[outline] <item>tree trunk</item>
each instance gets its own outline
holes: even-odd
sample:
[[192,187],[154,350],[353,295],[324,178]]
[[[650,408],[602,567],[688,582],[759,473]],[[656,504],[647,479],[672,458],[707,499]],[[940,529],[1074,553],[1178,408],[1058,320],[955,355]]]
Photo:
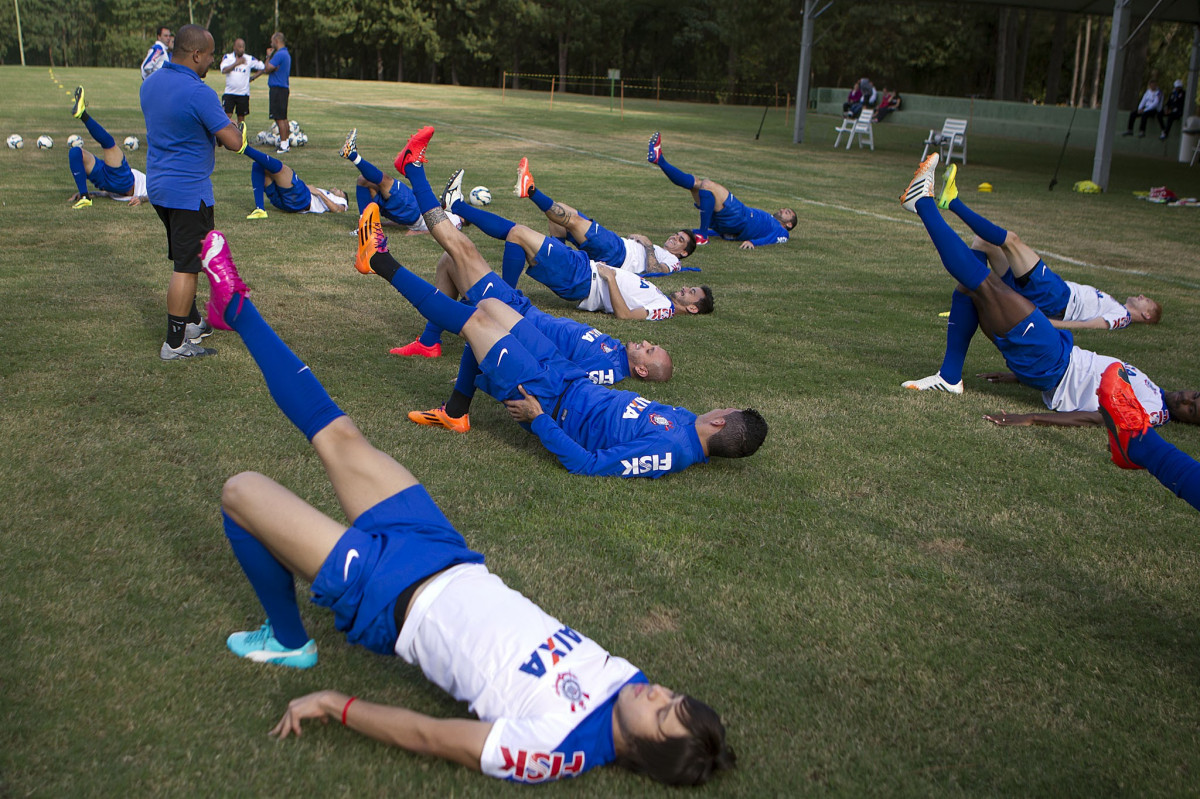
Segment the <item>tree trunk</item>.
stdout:
[[404,76],[404,51],[403,44],[400,44],[398,48],[397,63],[397,82],[403,82]]
[[1024,14],[1024,25],[1021,33],[1019,50],[1015,65],[1013,82],[1010,88],[1010,100],[1023,101],[1025,96],[1025,78],[1031,35],[1033,10],[1026,10]]
[[514,50],[512,68],[512,87],[515,91],[520,89],[520,52]]
[[558,87],[559,91],[565,90],[568,61],[568,51],[569,41],[565,30],[560,30],[558,34]]
[[726,91],[731,95],[735,92],[737,81],[737,74],[738,54],[736,46],[731,43],[728,50],[726,74]]
[[381,45],[376,45],[376,81],[384,81],[384,65]]
[[1044,102],[1048,105],[1056,105],[1058,100],[1059,88],[1061,77],[1063,54],[1065,44],[1067,20],[1067,12],[1060,12],[1056,15],[1052,38],[1051,49],[1045,87],[1045,95]]
[[1008,38],[1010,9],[1006,6],[999,9],[996,30],[996,49],[994,90],[993,95],[995,100],[1004,100],[1007,96],[1007,78],[1009,71],[1009,63],[1011,59],[1009,42]]
[[1102,30],[1103,22],[1101,21],[1097,23],[1097,41],[1095,49],[1094,62],[1092,78],[1091,107],[1094,109],[1099,107],[1101,74],[1104,62],[1103,57],[1106,49],[1104,45],[1104,38],[1101,34]]
[[457,69],[457,62],[452,60],[450,71],[450,81],[451,85],[458,86],[459,84]]

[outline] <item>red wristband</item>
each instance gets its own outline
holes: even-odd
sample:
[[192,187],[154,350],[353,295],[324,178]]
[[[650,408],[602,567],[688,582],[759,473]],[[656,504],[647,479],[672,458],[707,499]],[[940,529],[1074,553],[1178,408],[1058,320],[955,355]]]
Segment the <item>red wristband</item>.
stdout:
[[344,707],[341,716],[341,723],[345,726],[347,722],[347,712],[350,706],[358,697],[352,696],[347,702]]

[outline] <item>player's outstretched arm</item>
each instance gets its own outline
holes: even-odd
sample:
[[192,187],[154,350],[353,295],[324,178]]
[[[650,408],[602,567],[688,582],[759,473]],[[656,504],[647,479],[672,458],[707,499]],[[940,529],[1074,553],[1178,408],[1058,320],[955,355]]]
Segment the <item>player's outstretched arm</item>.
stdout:
[[1076,427],[1090,427],[1102,425],[1103,419],[1098,411],[1080,411],[1027,414],[1009,414],[1001,410],[999,413],[986,415],[982,418],[999,426],[1053,426]]
[[341,692],[327,690],[300,697],[291,701],[282,719],[269,733],[283,739],[290,734],[301,735],[301,722],[308,719],[318,719],[325,723],[332,719],[345,722],[346,726],[373,739],[417,753],[447,759],[478,771],[485,741],[492,727],[491,723],[468,719],[438,719],[403,708],[373,703],[357,699],[351,702],[351,697]]
[[1102,317],[1096,317],[1091,319],[1082,321],[1070,321],[1051,319],[1051,323],[1055,328],[1068,330],[1085,329],[1109,329],[1109,323]]

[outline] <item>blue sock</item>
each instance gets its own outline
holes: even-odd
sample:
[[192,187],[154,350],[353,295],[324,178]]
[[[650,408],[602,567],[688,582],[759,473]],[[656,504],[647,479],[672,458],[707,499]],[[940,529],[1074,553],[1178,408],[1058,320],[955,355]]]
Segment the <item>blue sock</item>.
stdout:
[[454,390],[468,398],[473,397],[476,389],[475,380],[481,371],[471,347],[467,345],[464,349],[455,383]]
[[463,304],[438,291],[435,286],[413,273],[397,262],[389,253],[381,252],[372,256],[372,267],[376,259],[387,259],[395,269],[390,281],[391,285],[407,299],[421,315],[434,325],[457,335],[461,332],[463,326],[474,312],[474,307]]
[[1007,234],[1006,230],[996,225],[972,210],[960,199],[956,198],[950,202],[948,209],[955,214],[977,235],[985,241],[995,246],[1004,246]]
[[70,172],[77,186],[78,192],[82,197],[89,194],[87,183],[87,175],[83,159],[83,153],[82,149],[72,147],[68,149],[68,157]]
[[428,322],[424,330],[418,339],[420,343],[426,346],[432,346],[441,342],[442,329],[438,326],[431,322]]
[[916,209],[946,269],[957,281],[970,290],[976,289],[986,278],[989,272],[987,266],[981,263],[975,254],[942,217],[933,198],[923,197],[916,202]]
[[951,306],[947,329],[947,340],[944,360],[938,372],[947,383],[956,384],[962,380],[962,372],[968,348],[978,326],[978,315],[972,299],[967,295],[956,290],[952,294]]
[[256,162],[252,164],[252,171],[251,173],[255,207],[259,209],[264,208],[265,174],[265,170],[261,164]]
[[116,146],[115,139],[95,120],[85,111],[81,118],[89,133],[102,149],[108,149]]
[[274,174],[280,172],[284,165],[280,160],[255,149],[255,148],[247,146],[243,154],[264,168],[266,172]]
[[505,240],[509,232],[515,227],[515,223],[497,215],[475,207],[461,201],[456,201],[451,208],[453,212],[472,224],[476,225],[484,234],[499,240]]
[[286,417],[310,440],[327,425],[345,414],[333,401],[310,370],[287,346],[263,319],[249,298],[242,296],[240,308],[233,314],[229,313],[238,304],[232,301],[226,309],[225,322],[238,333],[262,372],[272,397]]
[[684,189],[691,190],[695,184],[695,177],[680,170],[667,162],[666,158],[660,155],[657,164],[672,183]]
[[368,187],[362,186],[356,186],[356,198],[360,215],[364,212],[366,208],[370,203],[375,202],[375,198]]
[[529,199],[535,204],[538,209],[544,213],[548,211],[553,205],[553,201],[550,197],[534,187],[529,195]]
[[434,193],[427,179],[423,164],[411,163],[405,169],[405,175],[408,179],[416,198],[419,210],[422,214],[440,207],[440,201]]
[[1200,511],[1200,463],[1160,437],[1153,428],[1142,435],[1130,438],[1127,450],[1130,459],[1135,463],[1144,466],[1164,486],[1195,508]]
[[700,229],[706,231],[703,235],[708,235],[707,233],[711,228],[711,220],[715,207],[715,197],[710,191],[704,190],[699,190]]
[[520,277],[526,267],[526,258],[524,250],[521,246],[512,242],[505,242],[503,251],[501,276],[505,283],[515,289]]
[[234,554],[255,592],[272,626],[276,639],[286,647],[294,649],[302,647],[310,640],[300,617],[295,591],[293,575],[268,551],[266,547],[222,510],[224,530]]
[[364,178],[370,182],[378,185],[384,180],[384,174],[380,169],[364,159],[360,156],[358,161],[354,163]]

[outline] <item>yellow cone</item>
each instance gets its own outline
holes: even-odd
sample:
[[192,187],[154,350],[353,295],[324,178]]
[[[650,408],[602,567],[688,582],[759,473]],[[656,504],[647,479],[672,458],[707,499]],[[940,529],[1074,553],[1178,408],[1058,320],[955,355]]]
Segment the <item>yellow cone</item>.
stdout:
[[993,187],[991,183],[984,182],[978,185],[978,192],[988,193],[993,193]]

